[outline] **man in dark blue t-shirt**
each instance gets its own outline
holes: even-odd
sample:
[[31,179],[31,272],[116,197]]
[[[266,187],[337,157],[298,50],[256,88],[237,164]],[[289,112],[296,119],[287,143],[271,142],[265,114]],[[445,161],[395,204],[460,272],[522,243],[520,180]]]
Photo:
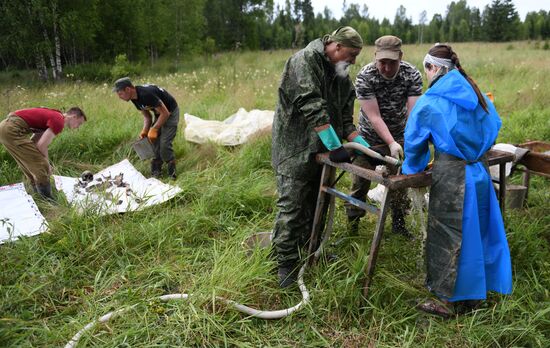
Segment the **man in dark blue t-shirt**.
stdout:
[[125,101],[132,101],[136,108],[142,112],[144,119],[144,123],[143,128],[140,134],[140,138],[147,137],[152,144],[154,149],[155,157],[151,163],[151,175],[158,178],[161,174],[163,161],[167,163],[168,171],[168,175],[172,178],[176,179],[176,170],[175,157],[173,149],[173,141],[177,132],[177,127],[179,120],[179,109],[176,100],[165,90],[155,85],[150,85],[134,86],[127,76],[116,81],[113,89],[117,94],[119,98]]

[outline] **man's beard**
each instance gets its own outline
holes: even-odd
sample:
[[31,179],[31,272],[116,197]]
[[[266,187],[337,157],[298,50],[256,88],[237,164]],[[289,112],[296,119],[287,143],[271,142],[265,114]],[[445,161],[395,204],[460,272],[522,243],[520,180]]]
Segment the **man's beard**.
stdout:
[[337,62],[335,65],[335,71],[338,76],[344,78],[349,76],[349,68],[351,64],[351,63],[344,61],[340,61],[342,62]]

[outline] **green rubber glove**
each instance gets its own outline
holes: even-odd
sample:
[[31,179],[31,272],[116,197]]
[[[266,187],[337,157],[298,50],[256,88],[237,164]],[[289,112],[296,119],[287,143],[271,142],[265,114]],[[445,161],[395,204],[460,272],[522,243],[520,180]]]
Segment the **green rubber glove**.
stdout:
[[368,148],[370,145],[362,136],[358,135],[352,141],[360,144]]
[[331,151],[338,148],[342,146],[342,144],[332,126],[329,126],[328,128],[318,132],[317,133],[325,147],[330,151]]
[[[362,145],[368,148],[370,147],[370,144],[361,136],[359,135],[354,138],[353,138],[352,142],[354,142]],[[361,155],[365,154],[361,151],[359,150],[354,150],[355,155]]]

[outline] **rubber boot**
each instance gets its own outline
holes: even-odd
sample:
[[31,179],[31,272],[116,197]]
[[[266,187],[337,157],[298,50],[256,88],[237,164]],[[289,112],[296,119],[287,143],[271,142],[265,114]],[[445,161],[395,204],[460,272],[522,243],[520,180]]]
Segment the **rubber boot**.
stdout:
[[176,161],[174,160],[167,162],[167,169],[168,175],[170,178],[175,180],[177,178],[176,171]]
[[406,227],[406,225],[403,210],[399,210],[395,209],[397,210],[392,210],[392,233],[401,235],[410,240],[414,240],[414,236],[410,233]]
[[55,199],[52,194],[51,184],[49,183],[42,185],[36,185],[36,189],[39,194],[46,200],[51,202],[55,202]]
[[151,162],[151,176],[155,178],[159,178],[161,176],[162,164],[163,163],[162,160],[154,159]]
[[290,286],[296,282],[299,270],[297,262],[289,261],[290,262],[280,263],[278,269],[278,276],[279,286],[282,288],[286,288]]

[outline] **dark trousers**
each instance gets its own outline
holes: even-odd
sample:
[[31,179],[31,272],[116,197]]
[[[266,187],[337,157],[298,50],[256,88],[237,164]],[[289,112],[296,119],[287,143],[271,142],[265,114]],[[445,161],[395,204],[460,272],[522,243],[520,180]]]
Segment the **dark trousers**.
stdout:
[[177,128],[179,120],[179,108],[176,108],[171,114],[163,126],[159,129],[158,136],[157,140],[153,144],[153,148],[155,155],[154,161],[160,161],[169,162],[175,159],[175,155],[173,149],[173,142],[177,133]]
[[319,190],[320,180],[320,176],[307,180],[297,179],[282,175],[277,175],[277,188],[279,196],[277,202],[278,212],[276,218],[274,230],[273,241],[274,246],[277,253],[277,259],[280,264],[289,263],[294,263],[299,261],[302,250],[306,245],[311,233],[316,204]]

